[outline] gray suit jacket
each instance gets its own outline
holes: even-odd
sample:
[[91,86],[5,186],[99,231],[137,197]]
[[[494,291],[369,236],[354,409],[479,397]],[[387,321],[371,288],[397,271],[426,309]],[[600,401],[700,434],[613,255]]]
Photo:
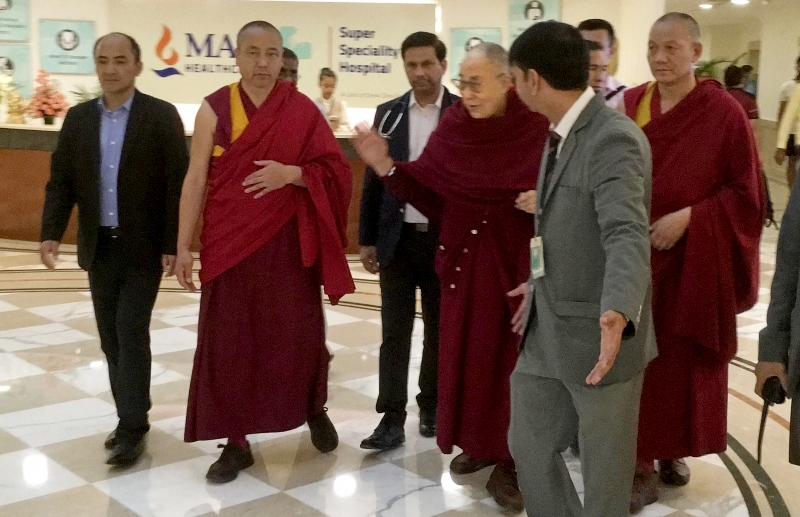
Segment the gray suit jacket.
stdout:
[[793,397],[800,396],[800,306],[797,302],[800,297],[800,195],[797,188],[793,188],[781,225],[776,256],[776,267],[771,288],[771,299],[767,314],[767,326],[759,334],[759,361],[779,362],[786,365],[789,381],[789,394]]
[[657,354],[652,318],[649,222],[652,168],[650,147],[645,135],[629,118],[605,106],[601,97],[595,97],[583,111],[567,137],[545,190],[544,173],[546,157],[543,162],[538,185],[537,233],[543,238],[545,277],[530,281],[532,289],[520,368],[528,373],[582,384],[597,362],[600,354],[599,316],[609,310],[620,312],[629,319],[615,364],[600,385],[626,381],[640,373]]
[[781,224],[776,257],[776,267],[771,288],[771,299],[767,314],[767,325],[759,334],[759,361],[778,362],[783,363],[787,368],[789,396],[793,398],[792,403],[790,435],[789,460],[792,464],[800,465],[800,305],[798,301],[800,297],[800,190],[800,181],[793,188]]

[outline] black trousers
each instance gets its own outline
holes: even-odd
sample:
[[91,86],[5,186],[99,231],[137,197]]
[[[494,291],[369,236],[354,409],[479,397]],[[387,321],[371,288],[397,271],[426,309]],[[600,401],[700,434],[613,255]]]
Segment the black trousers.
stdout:
[[149,430],[147,414],[151,406],[150,393],[151,357],[149,326],[162,274],[160,262],[156,261],[151,265],[131,265],[129,258],[124,257],[118,239],[101,232],[94,263],[88,272],[91,292],[101,347],[107,358],[112,394],[116,404],[119,421],[116,435],[120,439],[137,439]]
[[416,230],[414,225],[404,223],[402,234],[391,262],[380,266],[380,281],[382,300],[382,342],[379,361],[379,393],[376,408],[379,413],[394,413],[404,421],[408,399],[408,378],[412,333],[416,310],[416,288],[420,287],[424,328],[423,353],[419,380],[420,394],[416,397],[420,412],[435,412],[437,405],[437,385],[440,289],[434,265],[438,236],[437,232],[421,232]]

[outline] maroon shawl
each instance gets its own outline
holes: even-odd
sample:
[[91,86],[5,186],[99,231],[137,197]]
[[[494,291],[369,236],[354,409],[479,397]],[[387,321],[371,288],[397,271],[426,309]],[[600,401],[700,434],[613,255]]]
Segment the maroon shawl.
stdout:
[[[747,117],[741,107],[716,81],[703,81],[683,100],[666,114],[660,114],[660,101],[656,87],[651,104],[651,121],[643,129],[649,140],[653,153],[652,222],[685,207],[692,207],[691,219],[686,234],[672,249],[664,251],[653,250],[651,258],[654,284],[654,312],[656,316],[657,332],[672,336],[689,338],[714,352],[722,360],[729,361],[736,353],[736,315],[752,307],[757,300],[759,280],[759,246],[764,210],[757,150]],[[625,104],[628,115],[634,117],[648,85],[643,85],[625,92]],[[677,291],[677,297],[661,293]]]
[[[345,256],[347,213],[352,187],[352,176],[349,165],[330,129],[316,105],[290,82],[278,82],[268,97],[250,120],[245,130],[223,155],[213,160],[208,175],[208,189],[201,240],[201,282],[205,283],[232,267],[264,245],[294,216],[298,218],[303,266],[320,266],[324,291],[334,304],[345,294],[354,292],[355,288]],[[259,160],[274,160],[283,164],[300,166],[307,188],[288,185],[255,200],[252,193],[245,193],[242,183],[247,176],[260,168],[253,163]]]
[[[417,161],[396,164],[397,169],[404,177],[402,181],[386,181],[391,191],[402,200],[410,203],[433,221],[442,223],[442,235],[446,236],[458,226],[468,232],[472,224],[468,220],[471,216],[478,219],[508,217],[519,222],[511,229],[504,225],[496,229],[504,234],[497,236],[497,241],[507,252],[507,257],[514,257],[517,271],[513,278],[503,279],[503,286],[515,285],[526,280],[529,271],[528,256],[528,240],[532,235],[523,228],[532,227],[532,219],[524,213],[514,208],[514,201],[521,192],[535,190],[549,124],[545,116],[529,111],[513,89],[508,91],[506,111],[502,116],[484,119],[474,119],[460,100],[446,111]],[[453,263],[455,258],[447,251],[438,258],[444,268]],[[459,212],[443,221],[442,214],[446,204],[457,208]]]

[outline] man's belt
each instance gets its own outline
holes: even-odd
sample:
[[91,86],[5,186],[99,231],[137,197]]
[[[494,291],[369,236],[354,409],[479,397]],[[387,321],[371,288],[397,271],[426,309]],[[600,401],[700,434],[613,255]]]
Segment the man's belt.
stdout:
[[121,234],[119,227],[115,227],[101,226],[98,234],[102,237],[110,239],[115,239],[119,238]]

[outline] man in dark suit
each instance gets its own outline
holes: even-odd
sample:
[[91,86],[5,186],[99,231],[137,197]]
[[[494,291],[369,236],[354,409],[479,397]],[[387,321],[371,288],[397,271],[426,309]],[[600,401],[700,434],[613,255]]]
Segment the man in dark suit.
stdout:
[[794,184],[781,224],[776,253],[776,265],[771,288],[771,298],[767,314],[767,326],[759,333],[759,360],[755,368],[756,380],[756,394],[762,398],[764,385],[770,377],[777,377],[784,389],[792,400],[790,430],[789,463],[800,466],[800,330],[800,313],[797,309],[800,283],[800,186]]
[[60,243],[74,205],[78,204],[78,262],[88,273],[101,347],[107,357],[111,389],[117,406],[119,424],[104,444],[111,452],[107,464],[122,466],[133,464],[144,452],[148,421],[151,361],[149,325],[162,274],[172,275],[175,261],[179,202],[182,182],[188,165],[188,156],[181,119],[173,105],[138,92],[135,88],[135,79],[142,71],[140,46],[128,35],[112,33],[99,39],[95,47],[95,66],[104,93],[100,98],[74,107],[67,114],[51,164],[51,178],[47,186],[41,236],[40,260],[50,269],[54,269]]
[[[434,269],[434,259],[439,230],[410,204],[404,204],[385,189],[373,170],[368,168],[365,175],[361,205],[359,238],[361,260],[367,272],[380,273],[383,342],[380,351],[379,376],[379,395],[375,409],[384,416],[373,434],[361,442],[361,448],[387,450],[400,446],[405,440],[404,426],[406,417],[407,387],[412,332],[416,309],[416,288],[420,287],[424,327],[423,354],[419,380],[420,394],[416,397],[420,412],[419,432],[426,437],[435,437],[436,428],[439,307],[439,282]],[[407,37],[401,48],[406,73],[413,90],[376,108],[374,126],[388,141],[392,159],[403,161],[415,160],[421,154],[443,111],[459,98],[442,86],[441,80],[447,68],[445,45],[432,33],[418,32]]]

